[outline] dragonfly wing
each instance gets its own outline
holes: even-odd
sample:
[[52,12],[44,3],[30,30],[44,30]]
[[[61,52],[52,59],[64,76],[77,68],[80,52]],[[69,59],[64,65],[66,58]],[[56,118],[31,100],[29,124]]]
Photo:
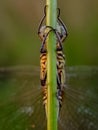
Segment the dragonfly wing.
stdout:
[[[30,67],[21,67],[17,68],[3,69],[3,71],[0,71],[0,130],[32,130],[30,129],[37,130],[41,130],[46,129],[46,117],[42,99],[42,95],[41,90],[39,78],[39,70],[38,68],[30,69]],[[76,69],[74,66],[73,68],[69,67],[68,69],[67,67],[67,84],[65,88],[65,92],[64,99],[60,113],[59,117],[58,130],[98,130],[98,87],[97,89],[98,83],[98,69],[94,68],[82,68]]]
[[[39,81],[39,74],[35,75],[29,74],[28,75],[29,71],[25,71],[25,72],[19,70],[19,72],[13,71],[7,73],[8,76],[6,78],[5,74],[1,76],[0,81],[0,130],[32,130],[30,129],[38,130],[40,127],[40,130],[41,130],[45,129],[46,125],[46,116],[44,111],[44,107],[42,103],[41,89]],[[32,73],[34,73],[33,71]]]
[[69,71],[68,70],[67,80],[67,84],[65,90],[65,95],[63,104],[62,109],[60,115],[59,121],[59,125],[60,129],[65,130],[98,130],[98,90],[97,88],[98,84],[97,80],[98,74],[95,68],[94,72],[96,73],[92,73],[92,69],[86,70],[81,68],[77,70],[74,69],[75,72],[73,73]]

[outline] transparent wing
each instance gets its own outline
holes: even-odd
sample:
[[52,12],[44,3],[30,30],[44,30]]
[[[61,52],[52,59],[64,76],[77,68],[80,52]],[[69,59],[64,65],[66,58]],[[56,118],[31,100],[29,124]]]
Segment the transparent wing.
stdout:
[[25,67],[13,67],[9,68],[3,68],[1,69],[0,82],[0,130],[32,130],[30,129],[38,130],[40,127],[40,130],[41,130],[45,129],[46,123],[46,119],[44,111],[44,108],[42,103],[41,90],[39,81],[39,77],[38,68],[34,67],[35,68]]
[[[0,130],[40,130],[46,130],[46,118],[44,109],[42,101],[42,97],[40,84],[39,77],[39,67],[24,66],[18,66],[14,67],[0,68]],[[58,126],[58,130],[98,130],[98,95],[98,67],[80,67],[76,66],[78,67],[68,67],[67,70],[67,83],[65,89],[65,93],[64,100],[60,114]]]
[[67,84],[65,90],[65,94],[64,101],[61,113],[60,112],[59,125],[60,129],[65,130],[98,130],[98,80],[97,82],[98,76],[98,68],[96,67],[85,67],[81,66],[83,67],[71,67],[66,71],[68,72],[67,79]]

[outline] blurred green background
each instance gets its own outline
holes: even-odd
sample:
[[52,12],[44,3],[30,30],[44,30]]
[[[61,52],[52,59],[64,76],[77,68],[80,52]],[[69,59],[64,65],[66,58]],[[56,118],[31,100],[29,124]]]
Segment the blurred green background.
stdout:
[[[46,119],[42,103],[42,98],[41,91],[39,73],[40,75],[39,69],[40,57],[39,59],[41,42],[37,34],[38,25],[43,15],[43,9],[45,4],[45,0],[0,0],[0,130],[33,130],[40,130],[44,130],[46,126]],[[67,86],[65,90],[65,98],[62,109],[61,114],[59,125],[59,129],[66,130],[98,130],[98,0],[88,1],[90,0],[73,0],[58,0],[58,6],[61,10],[61,17],[68,29],[69,34],[63,45],[64,47],[64,52],[66,55],[66,61],[67,69],[66,74],[67,78],[66,80]]]
[[[42,16],[43,16],[43,8],[45,4],[45,0],[24,0],[1,0],[0,3],[0,66],[24,65],[35,65],[39,66],[39,51],[41,43],[37,35],[37,31],[38,25]],[[68,29],[69,34],[64,44],[64,51],[66,55],[66,64],[70,66],[71,65],[98,65],[98,12],[98,1],[96,0],[91,1],[87,0],[86,1],[80,0],[73,0],[75,1],[69,0],[58,0],[58,7],[60,7],[61,11],[61,17]]]

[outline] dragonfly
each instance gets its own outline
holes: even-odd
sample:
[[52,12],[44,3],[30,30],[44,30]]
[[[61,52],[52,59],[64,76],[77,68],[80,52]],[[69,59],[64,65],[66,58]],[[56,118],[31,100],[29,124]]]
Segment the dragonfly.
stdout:
[[[0,68],[0,130],[44,130],[47,128],[46,123],[46,115],[44,109],[43,101],[42,88],[40,84],[40,68],[36,66],[23,66],[17,65],[19,66],[4,67]],[[88,66],[74,66],[70,67],[66,67],[66,73],[63,67],[63,69],[66,76],[66,85],[64,89],[64,97],[62,108],[59,115],[58,122],[58,130],[98,130],[98,87],[97,89],[98,83],[97,79],[98,75],[98,67],[94,66],[90,67]],[[57,47],[60,47],[60,39],[62,43],[63,41],[66,37],[66,30],[64,33],[64,27],[66,26],[62,26],[62,22],[58,14],[58,22],[60,22],[60,27],[62,31],[61,32],[59,35],[55,30],[50,27],[49,27],[51,32],[51,29],[56,34],[58,41]],[[40,35],[43,42],[43,35],[41,32]],[[42,48],[41,52],[43,52],[43,43],[41,48]],[[64,34],[64,36],[60,35],[61,34]],[[59,80],[58,83],[59,85]]]
[[[67,30],[66,26],[65,25],[61,19],[60,16],[60,9],[58,8],[57,22],[57,26],[55,30],[54,28],[50,26],[46,26],[44,23],[44,21],[46,17],[46,12],[47,4],[44,8],[44,15],[41,21],[40,22],[38,29],[38,34],[40,38],[42,43],[40,51],[40,67],[41,65],[40,70],[41,70],[40,73],[40,78],[43,94],[43,103],[45,107],[46,114],[47,116],[47,43],[46,41],[49,35],[49,33],[53,32],[55,34],[56,38],[56,56],[57,60],[56,64],[57,68],[57,95],[56,93],[57,97],[59,106],[59,111],[60,111],[62,104],[64,91],[65,81],[65,55],[63,54],[63,50],[62,43],[65,39],[66,38],[68,33]],[[59,115],[59,112],[58,113]]]
[[[40,85],[40,79],[39,81],[40,73],[40,67],[28,66],[12,66],[10,67],[4,67],[0,68],[0,130],[32,130],[41,130],[46,129],[46,117],[43,104],[42,95],[42,89]],[[58,121],[58,130],[98,130],[98,77],[98,67],[96,66],[68,66],[70,67],[66,67],[66,84],[63,104],[60,113]]]

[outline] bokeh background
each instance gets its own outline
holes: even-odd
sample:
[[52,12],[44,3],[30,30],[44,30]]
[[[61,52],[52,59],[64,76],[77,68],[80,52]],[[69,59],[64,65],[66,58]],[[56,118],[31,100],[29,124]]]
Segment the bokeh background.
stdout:
[[[45,0],[0,0],[0,66],[24,65],[32,65],[39,66],[39,53],[41,42],[38,37],[37,34],[37,30],[40,20],[43,15],[43,9],[45,4]],[[66,55],[66,63],[68,66],[73,65],[98,65],[98,5],[98,1],[96,0],[90,1],[92,0],[73,0],[75,1],[67,0],[58,0],[58,6],[61,10],[61,17],[68,29],[69,34],[65,42],[64,43],[64,51]]]
[[[40,130],[46,130],[46,117],[45,112],[43,107],[40,80],[40,68],[39,70],[40,57],[39,59],[41,42],[37,34],[38,25],[43,15],[43,9],[45,5],[45,0],[0,0],[0,130]],[[58,125],[60,130],[98,130],[98,0],[58,0],[58,6],[61,10],[61,17],[68,29],[69,34],[67,38],[63,44],[64,49],[64,53],[66,56],[66,85],[65,89],[64,100],[59,119]]]

